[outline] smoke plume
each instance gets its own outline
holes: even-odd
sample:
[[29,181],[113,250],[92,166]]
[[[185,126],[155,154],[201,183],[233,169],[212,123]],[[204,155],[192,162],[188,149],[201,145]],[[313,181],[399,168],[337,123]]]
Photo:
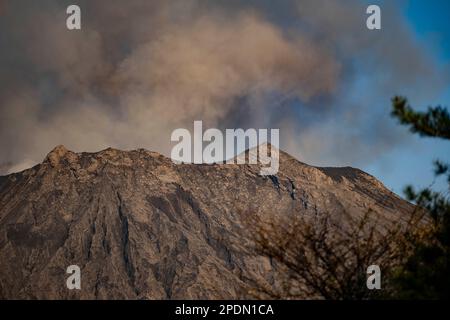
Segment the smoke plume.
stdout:
[[206,125],[222,128],[250,127],[263,128],[281,128],[281,147],[302,159],[317,164],[360,165],[400,143],[402,139],[386,115],[390,97],[398,93],[409,93],[417,99],[424,99],[440,89],[448,80],[414,38],[395,5],[385,5],[383,12],[383,30],[377,33],[365,28],[365,8],[360,1],[314,1],[310,0],[258,1],[211,1],[191,0],[77,1],[82,11],[82,30],[70,31],[65,28],[66,10],[71,1],[35,1],[13,0],[0,2],[0,143],[0,169],[3,173],[21,170],[41,161],[47,152],[56,145],[63,144],[74,151],[96,151],[110,146],[123,149],[146,148],[169,155],[171,146],[170,133],[177,127],[191,128],[194,120],[202,120]]

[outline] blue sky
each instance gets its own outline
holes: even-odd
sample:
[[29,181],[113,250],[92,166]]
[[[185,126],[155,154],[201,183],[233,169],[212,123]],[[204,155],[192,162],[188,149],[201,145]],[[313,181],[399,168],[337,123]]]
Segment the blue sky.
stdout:
[[[411,184],[417,187],[425,187],[434,182],[432,163],[433,159],[440,159],[450,161],[450,142],[427,138],[422,138],[414,136],[410,143],[385,154],[365,169],[380,179],[389,188],[400,194],[406,184]],[[442,0],[423,1],[419,0],[410,0],[403,5],[404,14],[416,36],[423,45],[429,49],[429,53],[438,64],[444,66],[450,64],[450,1]],[[450,83],[447,88],[430,100],[430,104],[440,104],[448,107],[450,103]],[[434,187],[441,190],[445,190],[446,186],[445,180],[440,179],[435,182]],[[419,109],[426,107],[426,105],[416,105],[411,101],[412,105]]]

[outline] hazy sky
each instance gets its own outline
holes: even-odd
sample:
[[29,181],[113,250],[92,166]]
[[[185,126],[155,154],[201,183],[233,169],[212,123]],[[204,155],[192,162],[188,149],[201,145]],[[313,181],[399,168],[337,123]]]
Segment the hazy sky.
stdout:
[[[436,159],[443,159],[450,163],[450,143],[445,141],[415,137],[409,139],[408,143],[388,153],[375,162],[365,167],[365,169],[380,178],[388,187],[392,188],[399,193],[407,183],[424,187],[430,185],[434,180],[431,162]],[[448,67],[450,60],[450,2],[446,0],[423,1],[419,0],[405,1],[402,11],[419,42],[430,51],[430,54],[437,63],[442,66],[443,72],[448,72]],[[422,109],[430,104],[450,107],[450,81],[447,81],[447,85],[435,95],[430,95],[427,101],[416,102],[411,101],[414,106]],[[447,190],[446,180],[440,179],[435,182],[434,186],[442,190]]]
[[[382,31],[369,31],[365,26],[367,1],[357,0],[227,0],[179,0],[168,1],[120,0],[62,1],[2,0],[0,6],[0,174],[20,170],[39,162],[56,144],[63,144],[75,151],[97,151],[110,146],[123,149],[145,148],[170,155],[170,132],[179,127],[192,128],[193,120],[203,120],[205,126],[223,128],[280,128],[281,148],[308,164],[328,166],[354,166],[373,174],[398,194],[406,183],[427,186],[433,179],[431,161],[436,158],[450,160],[449,143],[414,137],[390,117],[390,100],[395,94],[406,95],[414,107],[422,108],[431,103],[450,105],[450,4],[447,0],[374,1],[382,7]],[[75,3],[82,8],[82,31],[68,31],[65,26],[66,6]]]

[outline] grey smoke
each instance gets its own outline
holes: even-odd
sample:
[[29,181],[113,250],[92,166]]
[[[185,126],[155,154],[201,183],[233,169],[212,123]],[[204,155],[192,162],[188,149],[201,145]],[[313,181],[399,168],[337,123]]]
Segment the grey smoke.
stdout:
[[[3,172],[17,171],[38,162],[58,143],[77,151],[96,151],[110,146],[124,149],[145,148],[169,154],[171,130],[181,127],[191,128],[194,120],[203,120],[206,125],[218,127],[281,127],[281,147],[313,164],[361,164],[403,141],[386,114],[390,96],[397,93],[410,93],[419,99],[439,90],[448,80],[415,40],[395,6],[386,4],[383,13],[383,32],[376,34],[365,29],[365,9],[360,1],[204,1],[143,1],[77,1],[82,9],[82,32],[67,31],[65,27],[65,9],[70,1],[15,1],[3,1],[0,11],[0,151],[0,161]],[[371,76],[363,81],[358,78],[362,72]],[[370,121],[368,114],[377,117],[377,121]]]

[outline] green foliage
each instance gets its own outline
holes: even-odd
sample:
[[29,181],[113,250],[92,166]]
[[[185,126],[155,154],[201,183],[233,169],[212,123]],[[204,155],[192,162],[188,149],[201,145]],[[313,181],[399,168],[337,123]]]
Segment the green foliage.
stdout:
[[[413,187],[409,186],[404,189],[407,199],[414,202],[419,206],[426,209],[431,218],[432,230],[428,238],[416,244],[414,253],[393,279],[393,284],[396,289],[395,297],[407,299],[450,299],[450,202],[448,193],[435,192],[429,188],[416,192]],[[415,112],[407,103],[407,99],[400,97],[395,97],[392,101],[393,108],[392,115],[399,120],[401,124],[409,126],[411,131],[424,136],[446,139],[450,139],[450,116],[447,110],[441,107],[429,108],[427,112]],[[450,188],[450,166],[436,159],[434,166],[436,176],[446,176]]]
[[450,139],[450,116],[447,109],[440,106],[428,108],[427,112],[418,112],[413,110],[408,103],[406,98],[397,96],[392,99],[393,110],[392,111],[392,115],[399,120],[401,124],[408,125],[412,132],[420,134],[421,136],[436,137],[447,139]]

